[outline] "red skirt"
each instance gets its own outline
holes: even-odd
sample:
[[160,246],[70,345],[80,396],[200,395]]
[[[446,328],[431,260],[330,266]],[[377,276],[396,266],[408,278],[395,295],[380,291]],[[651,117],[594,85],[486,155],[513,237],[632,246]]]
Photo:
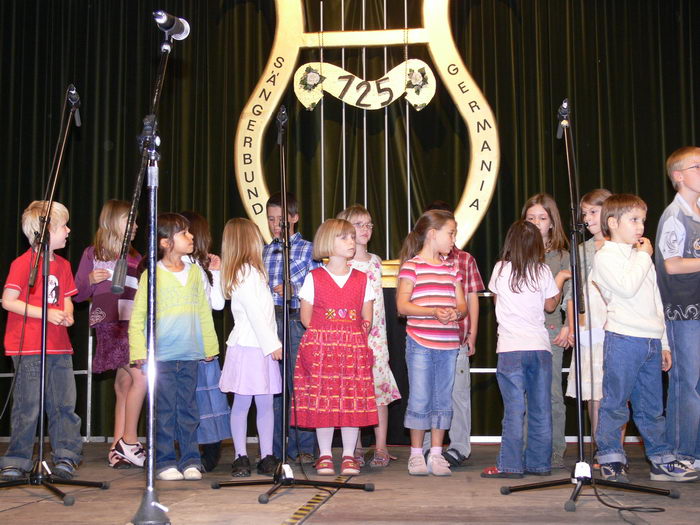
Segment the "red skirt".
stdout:
[[305,333],[300,344],[294,375],[295,409],[291,411],[291,425],[308,428],[345,427],[360,427],[378,424],[377,408],[372,373],[373,355],[367,344],[367,338],[360,329],[346,327],[316,328],[311,327]]

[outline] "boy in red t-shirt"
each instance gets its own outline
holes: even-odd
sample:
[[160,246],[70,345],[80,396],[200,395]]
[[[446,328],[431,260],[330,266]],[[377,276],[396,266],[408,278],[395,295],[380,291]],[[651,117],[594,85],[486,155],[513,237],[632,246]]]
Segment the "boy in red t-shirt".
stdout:
[[[32,247],[12,262],[2,295],[2,306],[8,313],[4,342],[6,356],[12,357],[16,376],[11,421],[12,434],[10,444],[4,456],[0,458],[0,476],[6,480],[22,479],[33,467],[32,457],[39,414],[39,385],[41,366],[41,329],[43,278],[40,270],[33,288],[28,287],[29,274],[35,258],[39,256],[36,237],[41,228],[41,218],[46,212],[47,201],[34,201],[24,211],[22,217],[22,229]],[[53,252],[64,247],[70,230],[67,225],[70,213],[61,203],[54,202],[51,209],[49,228],[49,269],[46,356],[45,408],[48,419],[48,432],[52,448],[53,467],[52,474],[63,479],[71,479],[82,456],[81,420],[75,412],[76,391],[71,354],[73,350],[66,328],[74,323],[71,296],[77,293],[69,262]]]

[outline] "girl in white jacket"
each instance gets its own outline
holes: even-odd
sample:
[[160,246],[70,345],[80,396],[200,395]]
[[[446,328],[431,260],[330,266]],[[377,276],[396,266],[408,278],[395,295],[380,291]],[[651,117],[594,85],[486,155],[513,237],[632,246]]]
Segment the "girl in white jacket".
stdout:
[[219,388],[224,392],[233,392],[235,396],[231,412],[231,428],[235,451],[235,459],[232,466],[232,477],[246,477],[251,475],[251,466],[246,452],[247,419],[251,401],[255,398],[261,458],[257,465],[257,473],[273,475],[279,461],[272,454],[274,420],[273,405],[273,396],[282,390],[281,377],[278,363],[273,362],[282,358],[281,344],[277,336],[274,308],[262,259],[263,239],[256,225],[248,219],[236,218],[228,221],[223,231],[222,248],[221,284],[226,299],[230,299],[235,325],[227,341],[227,350]]

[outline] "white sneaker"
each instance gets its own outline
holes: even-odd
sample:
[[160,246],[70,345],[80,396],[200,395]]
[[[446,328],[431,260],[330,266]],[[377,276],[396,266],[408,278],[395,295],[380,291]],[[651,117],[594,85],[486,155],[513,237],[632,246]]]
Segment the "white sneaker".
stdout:
[[[182,473],[174,467],[171,467],[157,474],[157,479],[167,481],[176,481],[185,479]],[[201,473],[200,478],[201,480]]]
[[428,476],[428,470],[426,466],[425,457],[421,454],[417,455],[410,455],[408,462],[408,470],[410,475],[419,476]]
[[202,480],[202,474],[200,470],[195,466],[191,466],[184,470],[183,475],[185,480]]
[[427,468],[428,472],[436,476],[451,476],[451,472],[449,464],[445,458],[440,454],[430,454],[427,461]]
[[144,448],[140,443],[132,444],[126,443],[121,437],[114,448],[115,453],[128,461],[132,464],[139,467],[143,467],[146,458],[146,454]]
[[692,467],[696,470],[700,470],[700,459],[695,459],[695,460],[692,465]]

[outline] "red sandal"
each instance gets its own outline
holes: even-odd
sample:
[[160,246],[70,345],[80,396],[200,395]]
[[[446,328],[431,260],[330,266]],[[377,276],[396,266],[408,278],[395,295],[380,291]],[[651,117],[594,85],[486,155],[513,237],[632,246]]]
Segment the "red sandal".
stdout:
[[356,475],[360,473],[360,466],[358,462],[354,457],[350,456],[343,456],[341,466],[341,475]]
[[316,469],[318,475],[334,475],[335,473],[333,461],[331,456],[320,456],[314,465]]

